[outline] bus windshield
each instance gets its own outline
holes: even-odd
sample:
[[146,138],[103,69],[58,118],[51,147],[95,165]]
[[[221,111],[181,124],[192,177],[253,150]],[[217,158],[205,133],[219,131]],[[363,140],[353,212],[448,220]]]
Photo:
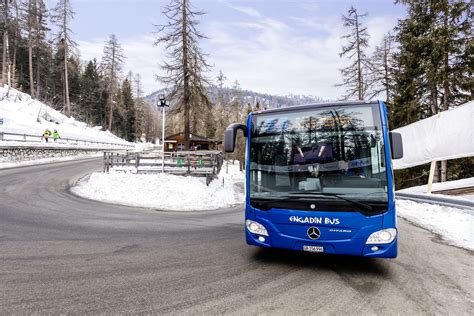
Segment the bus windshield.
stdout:
[[252,206],[262,209],[268,209],[269,202],[276,201],[290,209],[307,209],[308,201],[320,201],[331,205],[333,211],[340,211],[358,209],[357,205],[365,205],[380,211],[386,210],[388,201],[385,150],[379,108],[377,104],[364,104],[298,109],[286,111],[257,114],[253,116],[250,140],[250,197]]

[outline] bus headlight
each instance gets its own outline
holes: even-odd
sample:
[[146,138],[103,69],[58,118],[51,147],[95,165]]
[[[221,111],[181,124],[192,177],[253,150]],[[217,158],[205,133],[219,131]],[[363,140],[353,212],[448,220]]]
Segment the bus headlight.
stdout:
[[246,226],[249,232],[256,234],[265,236],[269,236],[267,231],[265,227],[259,223],[251,220],[246,220]]
[[393,228],[389,228],[372,233],[367,240],[366,244],[387,244],[392,242],[395,238],[397,234],[397,230]]

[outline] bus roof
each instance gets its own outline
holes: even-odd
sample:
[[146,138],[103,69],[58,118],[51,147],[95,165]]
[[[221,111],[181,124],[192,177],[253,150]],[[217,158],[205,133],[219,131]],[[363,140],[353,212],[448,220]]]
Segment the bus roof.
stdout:
[[276,113],[292,111],[304,110],[318,108],[340,106],[362,105],[367,104],[378,104],[379,101],[338,101],[334,102],[328,102],[300,105],[290,106],[259,111],[252,114],[259,114]]

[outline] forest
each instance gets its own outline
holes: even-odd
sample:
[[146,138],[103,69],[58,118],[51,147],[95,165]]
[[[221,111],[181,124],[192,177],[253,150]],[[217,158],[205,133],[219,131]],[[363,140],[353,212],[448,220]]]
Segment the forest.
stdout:
[[[340,96],[340,100],[384,100],[388,106],[391,129],[403,126],[457,106],[472,100],[473,82],[472,76],[473,60],[472,11],[468,0],[396,0],[393,6],[404,6],[406,14],[375,48],[369,47],[370,31],[366,25],[367,12],[361,12],[355,7],[348,8],[348,12],[341,12],[341,22],[347,32],[341,39],[341,50],[338,58],[345,60],[348,66],[340,70],[341,81],[334,84],[343,88],[346,94]],[[112,33],[105,42],[102,60],[81,60],[69,26],[75,14],[72,0],[59,0],[54,8],[47,9],[43,0],[2,0],[0,8],[1,83],[23,91],[65,113],[95,126],[101,126],[130,141],[146,140],[155,142],[161,128],[160,114],[153,104],[153,98],[145,98],[139,73],[124,72],[125,54],[116,36]],[[194,10],[198,2],[191,4],[192,0],[171,0],[161,13],[167,22],[162,25],[151,25],[156,36],[156,44],[165,48],[166,56],[157,56],[162,68],[156,79],[171,103],[166,129],[168,134],[182,132],[186,135],[193,133],[215,139],[221,139],[226,126],[233,122],[244,122],[249,112],[272,106],[258,98],[247,99],[237,80],[232,80],[229,88],[228,80],[221,70],[215,79],[209,76],[210,66],[199,42],[207,36],[199,31],[199,21],[206,18],[205,12]],[[439,162],[435,172],[435,182],[474,176],[473,158]],[[397,186],[404,187],[425,183],[428,176],[428,166],[421,166],[397,172]],[[241,139],[233,158],[243,159],[244,147]]]

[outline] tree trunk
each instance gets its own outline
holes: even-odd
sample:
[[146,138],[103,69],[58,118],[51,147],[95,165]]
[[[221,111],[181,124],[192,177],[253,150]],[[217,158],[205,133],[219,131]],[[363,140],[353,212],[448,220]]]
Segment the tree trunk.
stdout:
[[360,47],[359,28],[358,15],[356,11],[355,15],[356,23],[356,32],[357,52],[357,57],[358,77],[358,100],[363,100],[363,86],[361,68],[361,56]]
[[[7,79],[6,78],[7,74],[8,54],[8,30],[5,30],[3,36],[3,47],[2,66],[2,84],[5,84]],[[5,2],[7,3],[9,1],[8,0]]]
[[2,84],[5,84],[7,80],[7,76],[8,54],[8,20],[9,4],[10,0],[4,0],[4,22],[6,27],[5,28],[3,35],[3,44],[2,65],[2,76],[1,78]]
[[109,120],[108,127],[109,131],[112,131],[113,112],[114,108],[114,104],[115,84],[115,76],[116,78],[115,69],[115,44],[113,44],[112,49],[111,72],[109,98],[109,110],[110,108],[109,116]]
[[66,35],[68,30],[67,27],[67,7],[65,4],[64,8],[63,17],[63,24],[64,44],[63,42],[64,48],[64,78],[65,100],[66,114],[69,118],[71,115],[71,110],[69,94],[68,72],[68,48],[67,37]]
[[41,74],[40,63],[39,50],[37,49],[36,61],[37,67],[36,65],[37,70],[36,81],[36,97],[39,101],[40,97],[40,72]]
[[187,27],[187,15],[186,10],[187,4],[187,0],[182,0],[182,32],[183,54],[183,87],[184,117],[184,136],[185,150],[190,150],[190,103],[189,105],[190,98],[189,83],[188,58]]
[[[29,35],[28,46],[28,58],[29,68],[30,94],[32,98],[35,98],[34,82],[33,65],[33,49],[32,45],[31,35]],[[32,30],[28,31],[31,32],[31,31]]]
[[384,78],[384,82],[386,93],[386,104],[388,105],[390,101],[389,74],[389,66],[390,68],[389,61],[389,56],[391,47],[390,46],[390,37],[384,39]]
[[16,31],[14,36],[13,51],[13,58],[11,71],[12,75],[12,87],[16,88],[17,84],[16,69],[17,51],[19,34],[18,27],[19,29],[19,9],[17,0],[14,0],[13,3],[15,10]]

